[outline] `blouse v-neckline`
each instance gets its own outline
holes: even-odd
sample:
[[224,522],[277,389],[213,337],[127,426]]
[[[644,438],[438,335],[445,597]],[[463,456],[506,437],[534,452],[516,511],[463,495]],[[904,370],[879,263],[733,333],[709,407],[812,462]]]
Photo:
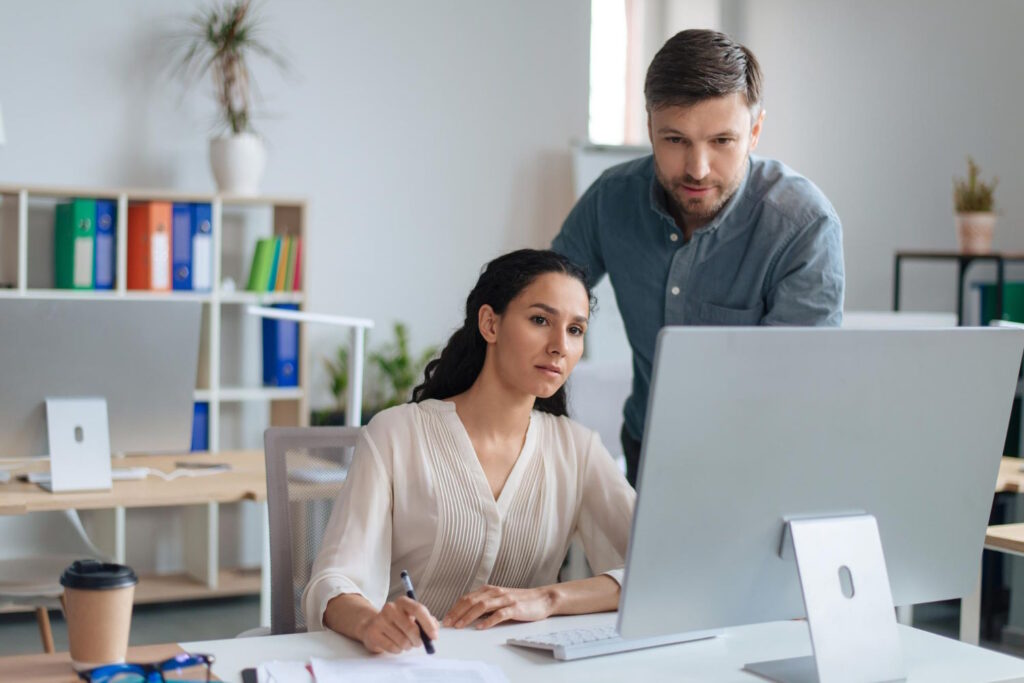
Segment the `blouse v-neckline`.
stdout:
[[532,412],[522,447],[496,499],[467,430],[458,414],[454,402],[434,400],[445,414],[450,431],[460,444],[459,452],[473,476],[482,498],[486,499],[496,506],[500,514],[504,517],[518,488],[535,450],[537,420]]

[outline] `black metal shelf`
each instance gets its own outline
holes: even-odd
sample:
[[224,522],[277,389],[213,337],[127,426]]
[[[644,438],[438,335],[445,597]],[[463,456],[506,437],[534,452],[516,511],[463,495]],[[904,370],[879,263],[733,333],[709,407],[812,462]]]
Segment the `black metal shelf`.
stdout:
[[930,251],[903,250],[895,252],[893,290],[893,311],[900,311],[901,267],[904,260],[955,261],[958,267],[957,286],[957,325],[963,325],[963,312],[964,286],[967,272],[970,266],[976,261],[993,262],[996,266],[996,287],[995,298],[996,318],[1001,320],[1003,313],[1003,292],[1005,281],[1005,264],[1009,262],[1024,262],[1024,253],[1009,253],[995,252],[984,254],[971,254],[949,251]]

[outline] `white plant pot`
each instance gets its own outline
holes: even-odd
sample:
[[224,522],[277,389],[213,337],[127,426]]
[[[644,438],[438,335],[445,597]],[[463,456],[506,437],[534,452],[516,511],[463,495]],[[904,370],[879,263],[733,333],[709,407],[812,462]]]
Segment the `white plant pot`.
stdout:
[[259,187],[266,162],[266,154],[263,141],[251,132],[210,139],[210,159],[213,174],[220,192],[228,194],[255,195],[259,193]]
[[956,214],[957,237],[960,251],[967,254],[982,254],[991,252],[996,214],[992,212],[965,212]]

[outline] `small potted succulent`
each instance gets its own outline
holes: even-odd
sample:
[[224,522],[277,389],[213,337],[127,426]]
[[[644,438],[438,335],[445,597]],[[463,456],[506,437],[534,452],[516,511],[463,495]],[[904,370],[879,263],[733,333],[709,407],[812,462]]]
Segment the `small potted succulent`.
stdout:
[[980,180],[980,169],[972,158],[968,155],[968,175],[966,179],[954,178],[954,198],[958,241],[960,252],[969,254],[991,253],[994,227],[996,219],[994,208],[994,192],[999,180],[994,177],[989,184]]
[[260,20],[251,8],[249,0],[226,0],[192,16],[184,40],[184,51],[178,64],[179,71],[188,82],[194,82],[208,73],[212,75],[219,112],[218,121],[223,133],[210,140],[210,157],[213,174],[220,192],[244,195],[257,195],[266,159],[264,142],[253,130],[251,123],[251,94],[254,84],[246,61],[253,55],[265,57],[282,69],[287,68],[284,59],[260,39]]

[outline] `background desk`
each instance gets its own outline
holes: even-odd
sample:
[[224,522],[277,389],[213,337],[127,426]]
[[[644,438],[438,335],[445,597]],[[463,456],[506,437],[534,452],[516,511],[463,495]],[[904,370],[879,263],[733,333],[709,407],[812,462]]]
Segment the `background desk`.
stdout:
[[996,493],[1005,492],[1021,493],[1024,492],[1024,471],[1021,470],[1021,466],[1024,465],[1024,458],[1010,457],[1002,457],[995,490]]
[[[501,626],[485,631],[443,629],[437,643],[438,657],[462,659],[481,659],[500,667],[511,682],[528,680],[532,683],[579,681],[764,681],[741,670],[746,662],[807,655],[812,651],[805,621],[777,622],[726,629],[722,638],[568,662],[555,661],[549,654],[505,645],[506,638],[563,629],[613,624],[615,613],[571,617],[559,617],[540,622]],[[1019,680],[1024,677],[1024,661],[900,625],[899,630],[911,682],[952,683]],[[216,655],[214,672],[225,681],[240,681],[240,669],[263,661],[305,659],[311,656],[338,658],[359,658],[368,656],[361,645],[333,633],[321,632],[309,634],[181,643],[185,650]]]
[[[187,544],[184,549],[186,576],[142,576],[136,594],[136,602],[154,602],[261,593],[261,621],[269,624],[269,584],[259,572],[223,570],[218,566],[218,504],[245,501],[263,502],[266,498],[265,466],[262,450],[211,453],[190,453],[178,455],[138,455],[114,460],[113,467],[146,467],[166,472],[174,471],[177,461],[228,463],[232,470],[195,477],[182,477],[168,482],[152,475],[143,480],[115,481],[110,491],[50,493],[36,485],[14,481],[0,485],[0,514],[17,515],[50,510],[109,510],[110,514],[92,533],[93,540],[103,551],[123,563],[125,556],[125,508],[184,506]],[[48,462],[33,461],[15,469],[13,475],[48,470]],[[268,565],[264,551],[264,567]]]
[[[1016,555],[1024,555],[1024,524],[991,525],[986,532],[984,548]],[[975,589],[971,595],[965,596],[961,602],[960,619],[960,639],[966,643],[978,644],[980,635],[981,589],[981,571]],[[1024,473],[1021,469],[1024,459],[1013,457],[1004,457],[1001,461],[996,484],[996,493],[1024,493]]]

